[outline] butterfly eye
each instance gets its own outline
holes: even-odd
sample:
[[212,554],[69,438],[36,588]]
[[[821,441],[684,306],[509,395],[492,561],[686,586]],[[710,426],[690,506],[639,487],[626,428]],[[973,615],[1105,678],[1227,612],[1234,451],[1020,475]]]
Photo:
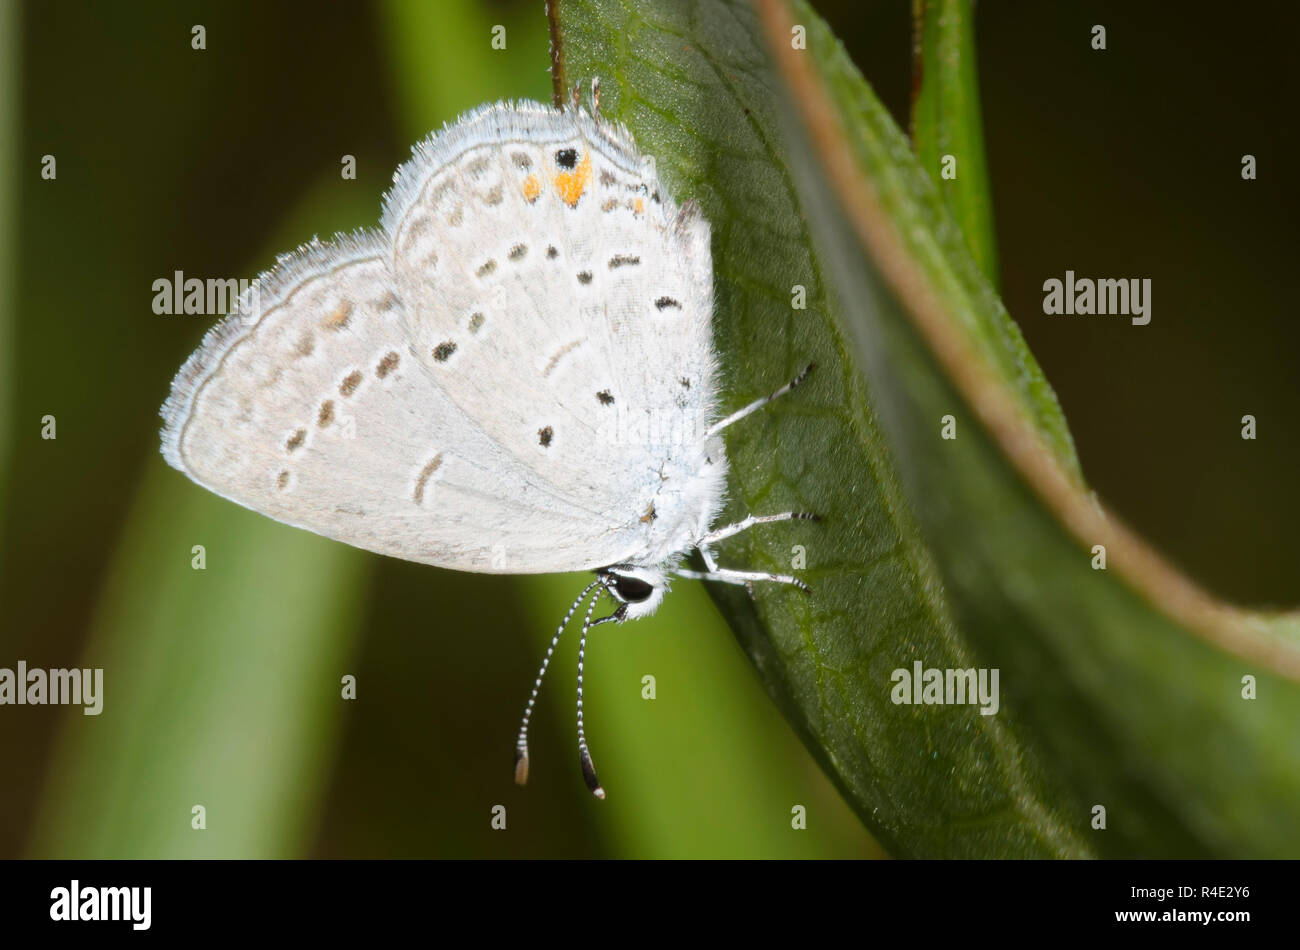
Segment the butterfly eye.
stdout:
[[640,603],[648,599],[654,593],[654,587],[645,581],[634,577],[614,574],[613,579],[613,591],[619,599],[627,603]]

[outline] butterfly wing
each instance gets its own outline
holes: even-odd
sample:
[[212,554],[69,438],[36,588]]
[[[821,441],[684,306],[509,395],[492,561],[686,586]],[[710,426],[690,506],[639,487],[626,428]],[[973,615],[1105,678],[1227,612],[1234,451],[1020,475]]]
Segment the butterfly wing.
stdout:
[[713,417],[716,373],[711,340],[712,291],[708,225],[693,204],[679,210],[622,130],[581,114],[518,102],[481,109],[417,147],[387,198],[382,230],[307,246],[279,263],[208,337],[178,375],[164,410],[163,454],[170,463],[212,491],[279,520],[379,553],[456,569],[517,573],[575,570],[663,557],[706,528],[720,502],[725,463],[719,444],[706,456],[700,436]]
[[206,488],[272,518],[375,552],[456,569],[518,573],[580,569],[607,556],[600,544],[612,525],[536,480],[448,400],[410,349],[403,304],[394,291],[383,237],[361,233],[330,243],[314,243],[280,261],[207,338],[179,373],[163,411],[162,451],[167,461]]
[[[624,560],[657,559],[664,550],[677,551],[712,518],[717,506],[697,502],[720,497],[725,461],[718,446],[711,461],[702,454],[703,434],[715,417],[716,368],[711,337],[712,283],[708,225],[693,203],[679,209],[624,130],[580,112],[519,103],[486,107],[418,146],[387,197],[383,225],[390,237],[394,283],[404,304],[414,353],[458,408],[533,479],[614,525],[611,548]],[[703,477],[708,483],[703,493],[689,489]]]

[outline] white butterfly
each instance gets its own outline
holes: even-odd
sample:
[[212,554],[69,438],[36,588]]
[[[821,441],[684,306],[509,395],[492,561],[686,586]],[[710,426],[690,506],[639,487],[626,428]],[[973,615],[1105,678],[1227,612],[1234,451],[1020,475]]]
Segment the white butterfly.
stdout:
[[[813,517],[792,511],[713,528],[724,501],[727,460],[720,431],[799,383],[807,371],[770,396],[718,421],[709,225],[693,200],[678,207],[624,129],[578,107],[563,110],[525,101],[482,106],[418,145],[386,196],[380,228],[313,242],[279,259],[181,367],[163,409],[162,453],[171,465],[223,497],[283,522],[374,552],[457,570],[497,573],[597,572],[565,616],[555,638],[590,594],[579,646],[578,729],[580,760],[589,788],[602,798],[582,726],[582,656],[591,626],[645,616],[657,609],[673,575],[740,583],[767,579],[808,589],[792,576],[718,568],[710,545],[759,523]],[[554,639],[528,701],[517,744],[516,780],[528,777],[527,729]],[[611,616],[591,619],[602,590],[619,604]],[[708,571],[682,569],[684,555],[698,549]]]

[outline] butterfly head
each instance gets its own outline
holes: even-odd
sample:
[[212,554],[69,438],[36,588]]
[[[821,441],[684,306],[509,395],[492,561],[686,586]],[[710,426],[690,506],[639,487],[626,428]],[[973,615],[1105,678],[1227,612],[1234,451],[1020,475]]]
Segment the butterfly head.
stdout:
[[607,592],[619,603],[615,615],[620,622],[648,616],[656,610],[668,590],[668,580],[666,572],[659,568],[623,564],[609,567],[597,571],[597,576]]

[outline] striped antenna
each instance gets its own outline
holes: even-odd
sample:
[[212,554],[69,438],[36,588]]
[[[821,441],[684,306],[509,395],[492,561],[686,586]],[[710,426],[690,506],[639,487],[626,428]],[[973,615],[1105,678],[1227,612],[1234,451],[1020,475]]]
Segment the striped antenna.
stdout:
[[526,785],[529,769],[529,761],[527,735],[531,718],[541,686],[559,639],[570,620],[590,591],[602,582],[598,579],[591,583],[580,593],[566,613],[550,643],[539,670],[524,712],[516,745],[514,772],[516,784]]

